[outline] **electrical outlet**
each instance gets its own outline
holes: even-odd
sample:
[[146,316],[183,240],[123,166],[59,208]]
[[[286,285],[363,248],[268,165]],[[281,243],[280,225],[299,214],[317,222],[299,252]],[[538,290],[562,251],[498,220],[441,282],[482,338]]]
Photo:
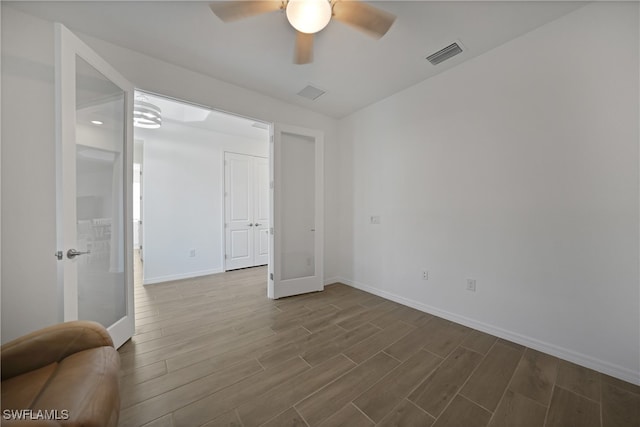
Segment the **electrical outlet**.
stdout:
[[476,290],[476,280],[474,279],[467,279],[466,285],[466,289],[469,291],[475,292]]
[[189,257],[195,257],[196,255],[196,250],[194,249],[190,249],[189,253]]
[[429,278],[429,272],[426,270],[425,269],[422,273],[422,279],[424,280],[428,280]]

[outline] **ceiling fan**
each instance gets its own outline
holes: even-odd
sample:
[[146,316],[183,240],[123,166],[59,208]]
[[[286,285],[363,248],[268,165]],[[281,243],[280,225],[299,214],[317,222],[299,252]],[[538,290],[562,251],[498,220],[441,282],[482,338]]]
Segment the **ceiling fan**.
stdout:
[[324,29],[332,18],[362,31],[375,38],[380,38],[388,31],[395,19],[394,15],[358,0],[264,0],[250,1],[241,0],[237,1],[218,1],[210,4],[211,11],[224,22],[231,22],[252,16],[279,10],[285,10],[288,21],[296,31],[294,63],[299,64],[311,63],[313,58],[313,46],[314,34]]

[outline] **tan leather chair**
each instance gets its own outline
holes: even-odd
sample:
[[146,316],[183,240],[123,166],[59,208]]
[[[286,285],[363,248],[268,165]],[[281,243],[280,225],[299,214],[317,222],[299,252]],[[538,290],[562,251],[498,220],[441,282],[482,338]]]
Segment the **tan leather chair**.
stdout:
[[[1,347],[1,414],[2,426],[77,426],[88,427],[117,426],[120,402],[118,377],[120,361],[119,356],[107,331],[99,323],[84,321],[72,321],[45,328],[7,343]],[[16,415],[16,410],[31,420],[8,420]],[[42,419],[54,417],[58,420]]]

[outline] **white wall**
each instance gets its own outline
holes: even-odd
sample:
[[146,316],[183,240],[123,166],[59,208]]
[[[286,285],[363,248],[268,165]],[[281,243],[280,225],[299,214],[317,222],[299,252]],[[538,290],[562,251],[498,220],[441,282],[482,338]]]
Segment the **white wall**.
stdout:
[[[592,4],[448,71],[341,120],[341,173],[341,275],[348,283],[636,383],[640,383],[639,202],[639,87],[638,3],[598,3]],[[466,278],[477,278],[477,293],[465,291]],[[369,215],[381,215],[381,225],[369,224]],[[429,269],[429,281],[421,280],[421,270]]]
[[[269,141],[267,132],[263,141],[195,128],[174,123],[165,122],[159,130],[136,129],[135,138],[144,140],[143,217],[144,283],[148,284],[222,272],[224,252],[223,244],[224,240],[224,151],[268,157]],[[196,249],[196,257],[190,257],[190,249]]]
[[[2,135],[2,263],[2,343],[33,330],[62,320],[61,301],[57,286],[55,205],[54,35],[54,24],[17,11],[2,3]],[[245,89],[219,81],[129,50],[94,39],[88,39],[90,44],[139,88],[180,98],[264,120],[281,122],[318,129],[325,132],[327,158],[337,159],[336,126],[335,120]],[[328,190],[326,204],[328,220],[326,242],[337,241],[336,191]],[[327,161],[327,189],[337,189],[336,165]],[[327,242],[326,276],[336,275],[336,259]]]
[[28,331],[62,320],[62,315],[55,302],[60,300],[57,290],[57,262],[54,256],[56,250],[55,205],[54,83],[54,25],[27,18],[2,5],[1,29],[2,61],[2,163],[1,167],[2,227],[2,343]]

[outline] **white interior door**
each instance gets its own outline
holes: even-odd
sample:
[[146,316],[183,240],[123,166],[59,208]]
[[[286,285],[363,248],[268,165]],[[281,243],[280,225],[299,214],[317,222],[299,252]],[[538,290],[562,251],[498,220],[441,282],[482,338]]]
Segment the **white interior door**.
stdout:
[[269,242],[268,235],[269,221],[269,170],[268,159],[249,155],[233,153],[225,153],[225,270],[230,270],[268,264]]
[[324,286],[323,271],[323,134],[319,131],[285,125],[275,124],[271,161],[272,178],[274,182],[272,197],[274,209],[272,225],[273,229],[272,237],[273,255],[270,264],[270,279],[268,283],[268,297],[275,298],[323,290]]
[[253,222],[254,198],[252,193],[253,179],[252,157],[244,155],[231,153],[225,153],[225,269],[230,270],[254,266],[254,243]]
[[56,108],[59,132],[57,136],[57,228],[60,289],[62,293],[64,320],[94,320],[107,327],[117,348],[130,338],[134,332],[132,206],[132,120],[133,86],[85,44],[61,24],[56,24]]

